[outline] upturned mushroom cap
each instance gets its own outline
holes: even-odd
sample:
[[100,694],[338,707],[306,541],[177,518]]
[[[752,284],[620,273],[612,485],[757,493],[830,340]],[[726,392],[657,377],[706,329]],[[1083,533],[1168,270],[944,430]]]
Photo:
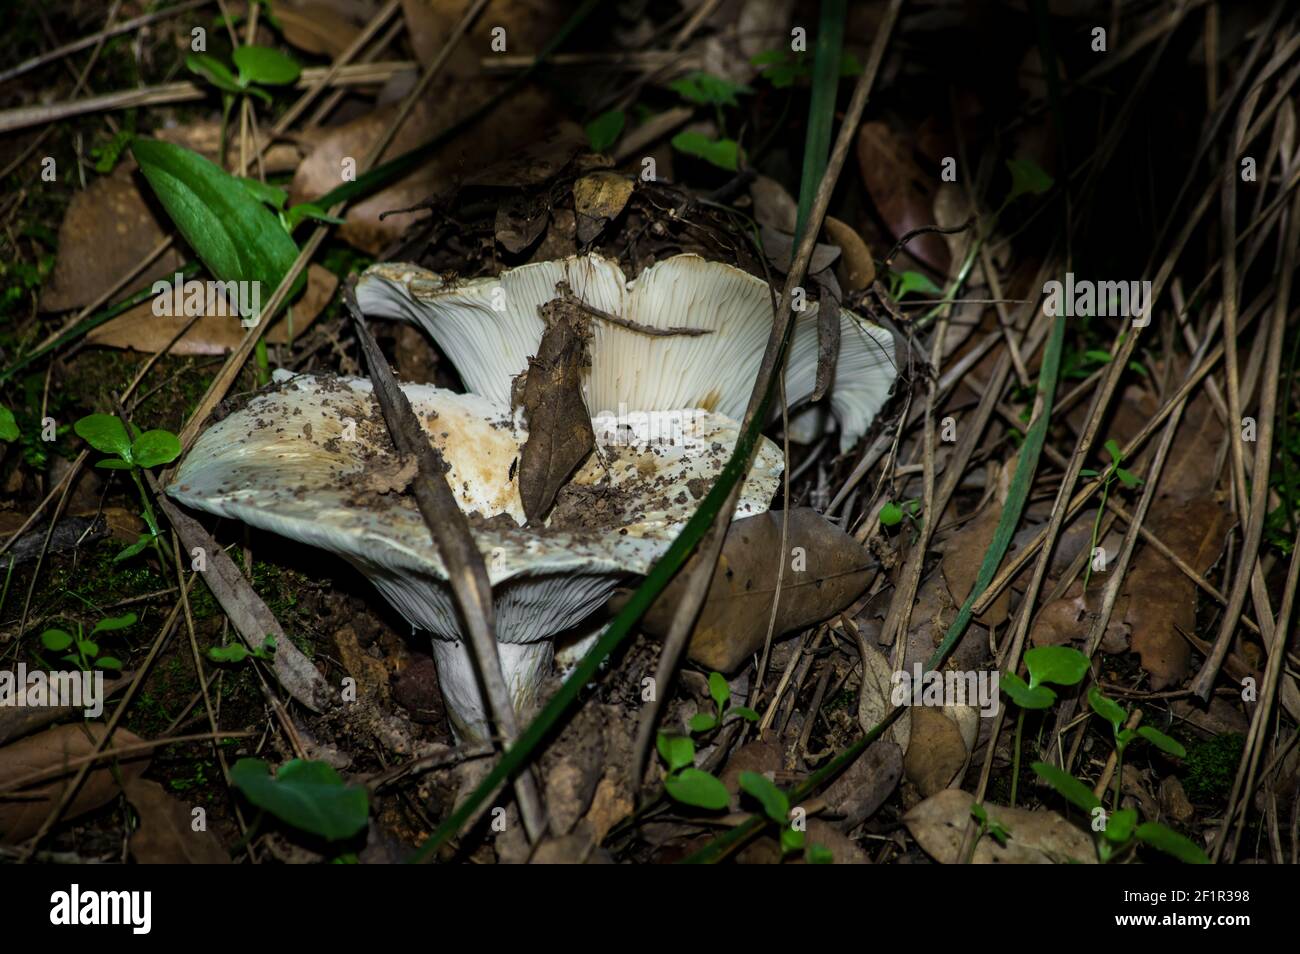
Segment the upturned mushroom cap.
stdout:
[[[608,313],[656,328],[684,327],[710,330],[706,335],[649,336],[597,318],[593,323],[590,369],[584,383],[588,407],[595,412],[630,408],[653,410],[699,407],[737,419],[743,417],[771,328],[772,306],[768,284],[739,269],[685,253],[652,265],[630,283],[616,264],[592,254],[508,269],[496,277],[453,282],[412,264],[386,263],[370,267],[358,285],[358,303],[367,314],[413,322],[425,330],[454,363],[469,391],[502,403],[508,401],[513,378],[526,368],[529,356],[536,354],[544,329],[537,307],[556,297],[556,283],[565,280],[584,302]],[[829,400],[841,431],[841,449],[847,450],[860,438],[883,405],[896,377],[894,345],[889,332],[846,310],[840,314],[841,344]],[[818,352],[816,301],[811,299],[797,316],[786,372],[787,400],[792,406],[813,394]]]
[[[456,393],[426,385],[407,384],[402,387],[429,437],[449,465],[447,479],[469,520],[492,582],[498,641],[519,647],[502,653],[508,676],[521,703],[550,665],[550,647],[523,648],[570,628],[600,607],[623,577],[647,572],[695,509],[735,445],[739,426],[719,413],[665,412],[593,420],[598,448],[560,494],[545,527],[524,527],[515,463],[528,433],[504,407],[480,395]],[[206,429],[182,463],[166,492],[180,502],[334,552],[359,568],[411,625],[456,643],[461,631],[445,568],[412,496],[404,493],[415,468],[397,457],[369,380],[299,375],[252,399],[245,407]],[[784,459],[775,446],[764,438],[742,492],[736,516],[765,512],[777,488]],[[455,693],[478,700],[472,665],[462,646],[439,647],[442,657],[460,653],[455,673],[443,673],[450,704]],[[456,719],[463,738],[476,735],[483,713],[467,703]]]

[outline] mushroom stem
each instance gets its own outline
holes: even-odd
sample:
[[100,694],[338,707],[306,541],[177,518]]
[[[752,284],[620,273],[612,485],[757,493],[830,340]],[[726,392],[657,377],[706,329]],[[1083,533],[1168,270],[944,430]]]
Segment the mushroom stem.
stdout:
[[[458,742],[466,744],[487,742],[491,736],[491,721],[481,692],[473,655],[466,640],[436,638],[432,639],[435,664],[449,719]],[[551,639],[526,643],[498,643],[498,649],[503,673],[516,712],[524,712],[532,704],[542,683],[553,668],[554,651]]]

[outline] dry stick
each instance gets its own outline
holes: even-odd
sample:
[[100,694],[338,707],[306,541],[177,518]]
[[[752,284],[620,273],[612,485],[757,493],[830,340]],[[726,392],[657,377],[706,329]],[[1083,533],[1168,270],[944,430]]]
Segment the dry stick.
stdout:
[[[1208,701],[1220,667],[1225,657],[1250,585],[1258,571],[1258,558],[1267,506],[1274,420],[1282,351],[1297,244],[1300,240],[1300,191],[1292,207],[1286,242],[1266,360],[1266,379],[1260,396],[1254,473],[1241,556],[1220,629],[1210,653],[1191,687],[1202,700]],[[1240,411],[1239,393],[1235,394],[1233,375],[1229,368],[1229,400],[1235,422]],[[1237,330],[1229,324],[1231,308],[1225,307],[1225,339],[1231,339]],[[1231,297],[1235,293],[1230,287],[1225,293]],[[1265,620],[1260,618],[1261,629],[1265,628]]]
[[[791,306],[794,289],[803,282],[821,224],[875,79],[901,0],[893,0],[879,26],[867,65],[857,83],[815,197],[774,317],[772,329],[741,427],[742,433],[750,426],[777,373],[777,363],[793,314]],[[638,791],[645,771],[659,711],[706,594],[744,482],[737,480],[697,550],[698,562],[691,574],[665,638],[656,672],[656,698],[642,708],[632,762],[632,785]],[[750,462],[758,446],[756,442],[750,454]]]
[[[178,601],[164,622],[155,639],[146,658],[137,670],[135,677],[105,725],[105,731],[96,743],[93,755],[103,752],[142,684],[154,661],[166,644],[179,616],[181,605]],[[63,791],[59,800],[49,813],[36,834],[24,845],[24,860],[29,860],[43,839],[62,816],[72,802],[89,773],[91,763],[87,761]],[[187,586],[192,586],[198,574],[193,574]]]
[[[359,309],[351,283],[344,296],[387,425],[399,456],[416,459],[420,471],[413,485],[414,497],[448,573],[449,582],[468,633],[492,716],[505,747],[510,746],[518,734],[517,721],[502,668],[495,633],[491,582],[479,549],[445,476],[447,467],[438,449],[429,441]],[[545,834],[546,824],[531,773],[522,771],[515,779],[515,789],[529,838],[534,843]]]
[[[1274,640],[1270,648],[1261,695],[1252,720],[1246,743],[1246,749],[1237,771],[1228,803],[1212,853],[1212,860],[1217,862],[1221,856],[1229,827],[1236,815],[1241,814],[1241,819],[1229,858],[1235,857],[1238,842],[1245,823],[1245,815],[1250,807],[1253,783],[1264,746],[1264,736],[1284,666],[1287,628],[1294,605],[1300,568],[1300,560],[1293,556],[1289,565],[1282,602],[1274,626]],[[1300,531],[1298,531],[1293,554],[1300,545]]]
[[[208,88],[185,80],[151,87],[121,91],[60,103],[16,108],[0,112],[0,132],[8,132],[97,112],[145,106],[202,100],[210,94]],[[419,65],[413,61],[398,61],[356,64],[338,69],[331,67],[307,67],[294,85],[298,90],[312,87],[328,74],[334,74],[328,85],[340,87],[372,86],[382,84],[398,73],[415,72]]]

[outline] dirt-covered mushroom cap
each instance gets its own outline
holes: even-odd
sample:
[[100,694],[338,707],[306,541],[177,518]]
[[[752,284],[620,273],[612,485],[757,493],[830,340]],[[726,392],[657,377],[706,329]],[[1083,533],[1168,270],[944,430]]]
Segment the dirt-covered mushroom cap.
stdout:
[[[370,267],[358,285],[358,301],[367,314],[409,321],[422,327],[449,357],[470,391],[500,402],[508,401],[512,380],[537,352],[544,329],[537,307],[556,297],[556,284],[564,280],[584,302],[610,314],[656,328],[686,327],[711,331],[701,336],[650,336],[597,318],[592,324],[591,365],[584,386],[591,411],[617,411],[621,407],[651,410],[699,407],[738,419],[743,416],[770,332],[772,316],[771,294],[765,282],[739,269],[690,254],[677,255],[649,267],[630,283],[616,264],[593,254],[514,268],[495,277],[452,282],[417,266],[391,262]],[[844,309],[840,315],[841,344],[829,400],[841,431],[841,449],[848,449],[861,437],[883,405],[896,377],[894,345],[889,332]],[[797,317],[786,373],[787,399],[791,406],[813,394],[818,350],[816,296],[811,296]]]
[[[450,467],[446,477],[470,523],[491,579],[504,669],[520,706],[526,703],[551,664],[551,637],[576,625],[602,605],[623,577],[645,573],[668,546],[721,469],[739,435],[737,422],[710,412],[661,412],[593,420],[598,449],[561,491],[545,527],[524,527],[516,464],[527,432],[503,406],[481,396],[408,383],[402,387],[429,437]],[[408,487],[415,465],[398,458],[370,384],[366,379],[299,376],[253,398],[246,406],[206,429],[184,460],[166,492],[180,502],[334,552],[359,568],[412,626],[433,633],[443,689],[461,737],[479,737],[486,726],[472,662],[460,638],[460,624],[444,566]],[[762,441],[735,514],[740,517],[766,511],[778,484],[783,458],[771,441]]]

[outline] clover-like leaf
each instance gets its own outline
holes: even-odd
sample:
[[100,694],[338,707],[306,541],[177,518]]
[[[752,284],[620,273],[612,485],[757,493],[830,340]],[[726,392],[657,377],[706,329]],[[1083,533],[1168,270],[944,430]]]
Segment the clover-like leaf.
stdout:
[[701,133],[688,130],[677,134],[671,139],[672,146],[679,151],[702,159],[724,170],[735,172],[738,168],[738,143],[731,139],[712,140]]
[[1011,699],[1014,703],[1024,709],[1040,710],[1050,708],[1057,698],[1055,692],[1046,686],[1031,687],[1020,677],[1012,672],[1001,676],[999,683],[1000,687]]
[[74,425],[74,431],[95,449],[102,452],[116,455],[124,461],[131,462],[131,443],[126,430],[120,419],[114,415],[104,414],[92,414],[78,420]]
[[339,840],[353,837],[367,825],[369,808],[368,796],[365,787],[346,784],[334,768],[321,761],[293,760],[285,763],[273,777],[267,763],[259,759],[243,758],[231,768],[231,781],[253,805],[266,811],[293,827],[329,840]]
[[131,455],[134,463],[143,468],[149,468],[172,462],[180,455],[182,448],[177,436],[168,431],[160,429],[154,429],[145,432],[135,439],[131,448]]
[[1069,647],[1057,646],[1034,647],[1024,653],[1024,661],[1030,675],[1029,684],[1032,688],[1046,682],[1066,686],[1076,685],[1088,671],[1089,659],[1085,654]]

